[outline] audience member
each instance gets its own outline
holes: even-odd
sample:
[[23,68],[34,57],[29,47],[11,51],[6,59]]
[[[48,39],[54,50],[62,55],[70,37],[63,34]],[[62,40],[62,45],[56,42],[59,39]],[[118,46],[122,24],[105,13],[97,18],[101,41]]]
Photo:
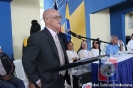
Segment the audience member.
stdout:
[[[41,31],[41,27],[37,21],[38,20],[32,20],[31,25],[32,23],[30,31],[30,35],[37,32]],[[23,42],[23,51],[21,52],[24,52],[25,48],[27,45],[28,38],[25,38]]]
[[81,43],[81,45],[78,51],[78,55],[80,59],[84,58],[88,58],[93,56],[92,55],[91,51],[87,50],[88,45],[86,41],[84,39]]
[[133,34],[131,36],[131,40],[128,42],[127,47],[130,49],[128,50],[133,50]]
[[100,48],[98,47],[100,47],[98,42],[96,41],[98,40],[93,40],[92,45],[91,51],[93,56],[95,57],[100,55],[99,54],[100,50],[99,51]]
[[[78,60],[79,60],[79,58],[77,54],[74,50],[74,44],[72,42],[68,42],[67,45],[67,52],[66,50],[68,58],[70,63],[72,63]],[[77,77],[73,75],[72,77],[71,75],[71,83],[72,83],[71,87],[74,88],[78,88],[78,81]],[[76,77],[76,79],[74,78],[73,80],[73,77]]]
[[78,60],[79,58],[77,54],[74,50],[74,46],[72,42],[68,42],[67,47],[67,52],[66,50],[68,58],[70,63],[74,63],[73,62]]
[[0,48],[0,88],[25,88],[23,81],[15,77],[14,74],[15,67],[13,63],[10,58],[9,58],[7,54],[3,53],[1,47]]
[[109,55],[115,55],[119,53],[119,51],[122,51],[123,50],[122,41],[119,42],[120,46],[119,48],[118,43],[118,37],[114,35],[114,36],[111,37],[111,44],[108,44],[106,48],[106,54]]
[[[30,35],[40,31],[41,29],[41,28],[38,22],[36,21],[38,20],[32,20],[31,25],[32,23],[30,31]],[[28,38],[25,38],[23,44],[23,53],[25,49],[25,48],[27,45]],[[34,84],[32,84],[29,80],[29,88],[35,88]]]

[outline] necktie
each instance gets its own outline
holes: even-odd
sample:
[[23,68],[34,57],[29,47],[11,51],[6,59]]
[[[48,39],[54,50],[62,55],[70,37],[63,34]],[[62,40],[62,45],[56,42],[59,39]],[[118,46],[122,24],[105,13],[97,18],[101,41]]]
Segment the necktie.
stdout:
[[[64,55],[61,44],[60,43],[59,39],[57,35],[55,35],[55,42],[57,49],[60,61],[60,66],[65,65],[65,60]],[[62,71],[58,72],[64,76],[66,71],[64,70]]]

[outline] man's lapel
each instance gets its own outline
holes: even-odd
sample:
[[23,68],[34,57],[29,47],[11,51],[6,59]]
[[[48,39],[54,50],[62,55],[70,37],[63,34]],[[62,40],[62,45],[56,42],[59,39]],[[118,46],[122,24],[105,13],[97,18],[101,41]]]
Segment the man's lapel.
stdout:
[[49,38],[48,39],[49,43],[51,46],[53,50],[57,56],[58,57],[59,57],[58,53],[54,40],[52,36],[46,27],[44,30]]

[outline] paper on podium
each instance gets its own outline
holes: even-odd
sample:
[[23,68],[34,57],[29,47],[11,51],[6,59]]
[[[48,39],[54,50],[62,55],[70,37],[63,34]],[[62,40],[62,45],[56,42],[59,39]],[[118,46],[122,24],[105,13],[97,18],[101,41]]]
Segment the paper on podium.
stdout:
[[60,71],[65,70],[76,67],[82,65],[94,62],[95,61],[97,61],[103,57],[107,56],[105,55],[101,55],[101,56],[89,58],[82,60],[77,61],[73,63],[68,64],[63,66],[51,69],[50,71]]

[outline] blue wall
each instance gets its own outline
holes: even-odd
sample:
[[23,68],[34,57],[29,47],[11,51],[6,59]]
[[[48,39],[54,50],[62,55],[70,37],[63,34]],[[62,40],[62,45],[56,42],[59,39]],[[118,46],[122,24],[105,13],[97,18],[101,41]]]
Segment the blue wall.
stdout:
[[0,1],[0,46],[2,46],[2,48],[3,52],[4,52],[10,56],[10,58],[13,53],[12,38],[12,34],[11,19],[11,13],[10,6],[10,2],[4,2]]
[[86,5],[88,5],[89,8],[88,9],[90,13],[94,13],[100,11],[114,6],[124,2],[128,0],[87,0],[89,1],[83,0],[87,2]]
[[125,43],[126,38],[125,40],[125,14],[130,12],[133,11],[133,1],[128,1],[128,2],[121,4],[110,9],[110,21],[111,31],[111,35],[117,35],[119,39],[122,39]]

